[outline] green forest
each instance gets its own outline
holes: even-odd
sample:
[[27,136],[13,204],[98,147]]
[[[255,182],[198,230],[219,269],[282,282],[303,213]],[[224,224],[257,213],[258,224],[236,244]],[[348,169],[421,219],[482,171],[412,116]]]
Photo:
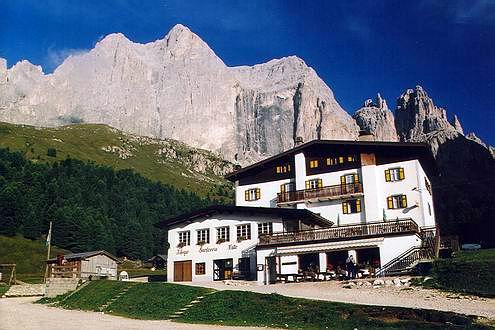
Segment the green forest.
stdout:
[[0,235],[12,236],[19,235],[32,239],[44,238],[48,231],[50,221],[53,221],[52,244],[74,252],[103,249],[119,256],[144,259],[158,253],[164,253],[166,248],[166,233],[152,226],[156,222],[189,210],[206,206],[213,202],[208,199],[202,199],[193,193],[179,190],[171,186],[149,180],[131,170],[115,170],[109,167],[73,159],[67,159],[50,164],[42,164],[29,161],[19,152],[12,152],[8,149],[0,149]]

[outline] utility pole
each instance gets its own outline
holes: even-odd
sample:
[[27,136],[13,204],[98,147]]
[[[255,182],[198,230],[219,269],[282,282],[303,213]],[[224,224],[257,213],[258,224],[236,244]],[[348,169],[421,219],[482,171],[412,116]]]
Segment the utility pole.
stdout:
[[[50,221],[49,230],[47,237],[46,243],[47,245],[47,255],[46,260],[50,259],[51,242],[52,228],[52,221]],[[48,263],[45,261],[46,266],[45,267],[44,281],[46,284],[46,279],[48,275]]]

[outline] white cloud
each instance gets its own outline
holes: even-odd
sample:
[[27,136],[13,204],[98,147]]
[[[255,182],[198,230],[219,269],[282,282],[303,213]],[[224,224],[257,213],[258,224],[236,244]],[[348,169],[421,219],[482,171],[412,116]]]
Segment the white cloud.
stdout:
[[50,47],[47,52],[45,59],[45,65],[49,71],[53,71],[69,57],[69,56],[78,55],[88,52],[88,49],[70,48],[65,48],[57,49]]

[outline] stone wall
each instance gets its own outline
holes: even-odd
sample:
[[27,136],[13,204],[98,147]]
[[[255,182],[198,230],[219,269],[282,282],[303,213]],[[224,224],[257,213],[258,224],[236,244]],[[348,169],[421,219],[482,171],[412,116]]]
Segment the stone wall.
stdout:
[[64,294],[70,291],[74,291],[76,289],[80,279],[78,278],[48,278],[46,282],[45,297],[49,298],[54,297],[58,295]]

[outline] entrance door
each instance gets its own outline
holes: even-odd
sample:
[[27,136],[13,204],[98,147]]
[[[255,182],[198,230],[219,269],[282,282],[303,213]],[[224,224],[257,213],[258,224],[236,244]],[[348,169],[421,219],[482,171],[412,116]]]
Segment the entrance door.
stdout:
[[178,261],[174,262],[174,282],[177,282],[192,281],[192,262],[193,261],[190,260],[186,261]]
[[268,274],[267,275],[267,281],[269,284],[273,284],[276,283],[277,277],[277,268],[276,257],[272,256],[273,257],[266,257],[266,266]]
[[231,279],[232,275],[233,267],[233,259],[221,259],[217,260],[213,260],[213,280],[216,281],[222,280]]

